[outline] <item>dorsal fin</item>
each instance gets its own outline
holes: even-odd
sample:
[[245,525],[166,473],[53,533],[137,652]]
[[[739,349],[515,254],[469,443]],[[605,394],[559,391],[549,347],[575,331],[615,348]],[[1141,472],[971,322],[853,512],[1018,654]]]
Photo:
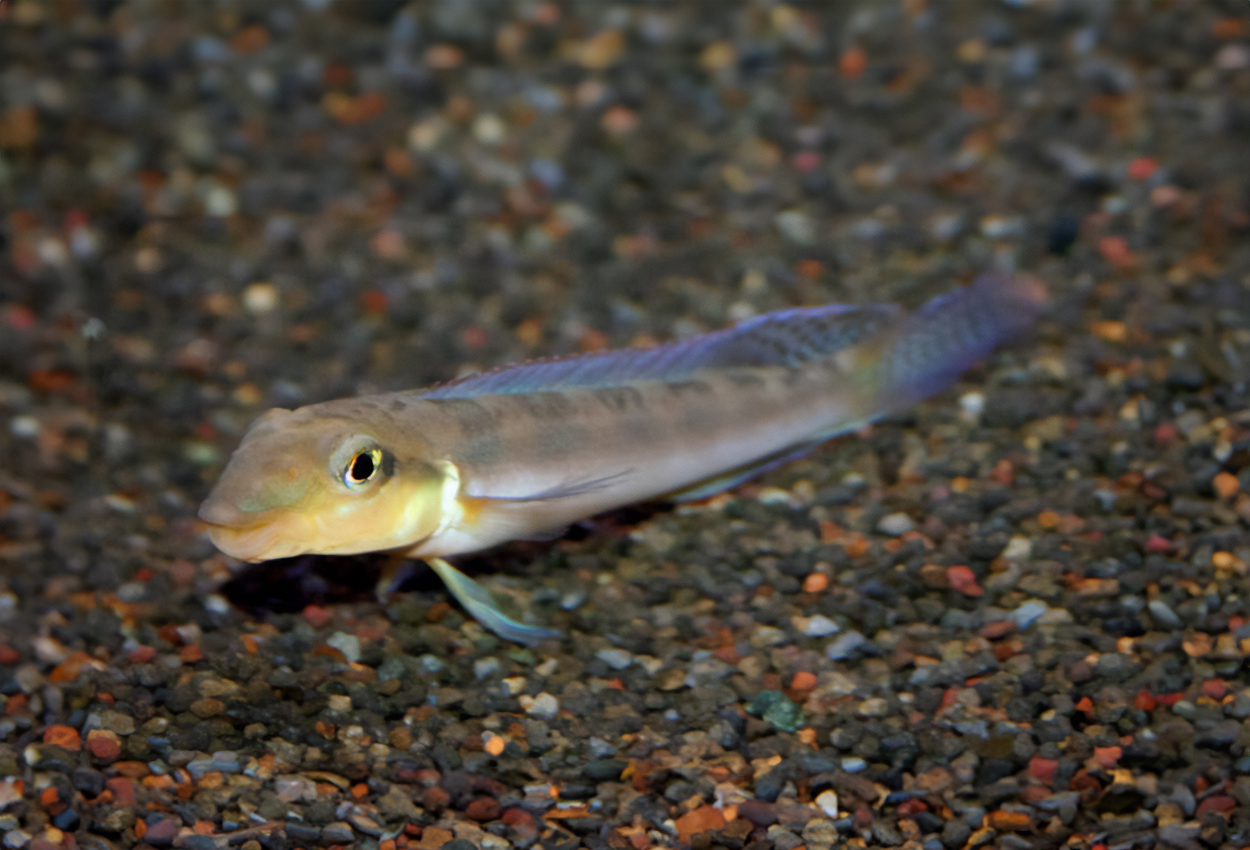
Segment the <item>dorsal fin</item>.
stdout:
[[880,331],[897,320],[901,311],[894,305],[872,304],[860,306],[828,305],[822,307],[790,309],[748,319],[734,327],[686,340],[646,349],[627,349],[541,360],[474,374],[424,392],[422,398],[432,400],[466,398],[492,394],[516,394],[576,388],[604,388],[644,380],[680,380],[699,370],[775,366],[796,367],[825,358]]

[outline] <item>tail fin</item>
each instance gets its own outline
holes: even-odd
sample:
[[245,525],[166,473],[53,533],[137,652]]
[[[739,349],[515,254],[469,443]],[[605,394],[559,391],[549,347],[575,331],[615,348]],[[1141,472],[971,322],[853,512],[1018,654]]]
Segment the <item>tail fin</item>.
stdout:
[[1044,308],[1048,297],[1044,284],[1036,278],[987,273],[968,286],[934,298],[905,320],[882,350],[877,375],[887,408],[892,409],[921,400],[947,387],[976,362],[1026,329]]

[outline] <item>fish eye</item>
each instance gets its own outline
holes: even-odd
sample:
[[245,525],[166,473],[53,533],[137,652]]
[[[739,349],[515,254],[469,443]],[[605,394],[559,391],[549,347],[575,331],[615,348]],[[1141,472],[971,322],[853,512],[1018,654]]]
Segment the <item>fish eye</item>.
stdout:
[[382,453],[380,449],[374,448],[356,454],[349,462],[343,474],[343,481],[346,486],[353,489],[360,487],[374,478],[381,467],[382,459]]

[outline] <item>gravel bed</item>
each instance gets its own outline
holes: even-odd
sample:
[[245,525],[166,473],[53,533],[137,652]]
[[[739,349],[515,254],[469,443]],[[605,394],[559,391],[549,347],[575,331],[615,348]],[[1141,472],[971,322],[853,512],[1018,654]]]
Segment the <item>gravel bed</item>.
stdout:
[[[169,3],[113,0],[9,0],[0,5],[0,847],[83,847],[645,850],[651,847],[745,850],[1033,848],[1229,850],[1250,846],[1250,74],[1250,10],[1244,2],[1106,3],[1074,0],[640,3],[330,0]],[[732,492],[689,507],[645,506],[589,521],[555,544],[518,544],[460,564],[570,636],[529,650],[503,643],[466,617],[427,574],[383,607],[370,597],[378,559],[301,558],[247,568],[213,551],[193,515],[243,429],[264,408],[425,384],[527,357],[676,339],[774,309],[825,302],[922,301],[991,268],[1028,270],[1049,282],[1055,304],[1035,330],[928,403]]]

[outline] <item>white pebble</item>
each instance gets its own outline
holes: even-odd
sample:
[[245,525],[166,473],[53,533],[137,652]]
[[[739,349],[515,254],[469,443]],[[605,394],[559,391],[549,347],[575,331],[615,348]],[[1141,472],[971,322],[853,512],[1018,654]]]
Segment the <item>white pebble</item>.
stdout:
[[473,123],[473,134],[476,139],[483,144],[494,146],[500,144],[505,138],[507,131],[506,125],[498,116],[492,113],[485,113],[478,116]]
[[626,670],[633,662],[633,657],[628,651],[621,649],[604,649],[596,653],[596,657],[615,670]]
[[542,692],[534,697],[522,696],[519,700],[522,707],[528,715],[544,720],[549,720],[555,717],[559,710],[558,699],[549,693]]
[[27,415],[14,416],[10,421],[9,428],[11,435],[20,439],[33,439],[40,433],[41,427],[37,418]]
[[804,634],[811,637],[822,637],[834,634],[841,630],[838,624],[827,617],[823,615],[817,614],[810,618],[803,624],[802,629]]
[[915,529],[915,524],[911,517],[904,513],[898,512],[886,516],[881,519],[876,528],[883,533],[895,536],[900,536]]
[[499,659],[494,657],[485,657],[474,662],[474,674],[476,679],[482,679],[492,675],[498,671],[501,665]]
[[326,644],[342,652],[346,660],[351,663],[359,662],[361,655],[360,642],[358,637],[352,634],[339,631],[329,636],[326,640]]
[[244,308],[253,315],[259,315],[273,311],[279,305],[279,294],[276,288],[269,282],[259,282],[250,285],[243,291],[242,300]]
[[815,801],[816,805],[830,818],[836,818],[838,815],[838,795],[832,790],[825,790],[818,795]]
[[1031,547],[1032,543],[1031,539],[1020,535],[1016,535],[1011,538],[1001,554],[1002,559],[1010,561],[1017,561],[1027,559],[1031,553]]

